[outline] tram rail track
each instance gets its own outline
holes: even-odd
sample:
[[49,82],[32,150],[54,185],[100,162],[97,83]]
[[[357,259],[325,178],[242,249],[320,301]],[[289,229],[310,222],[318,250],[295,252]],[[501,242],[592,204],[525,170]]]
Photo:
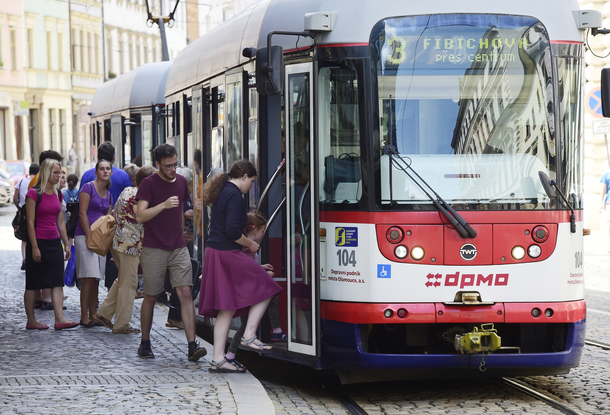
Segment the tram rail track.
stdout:
[[585,339],[585,344],[591,346],[597,347],[602,349],[605,350],[610,350],[610,344],[596,341],[588,339]]
[[504,384],[512,388],[535,398],[541,401],[565,414],[570,415],[584,415],[583,413],[571,408],[565,404],[564,404],[541,393],[510,378],[506,377],[502,377],[501,380]]

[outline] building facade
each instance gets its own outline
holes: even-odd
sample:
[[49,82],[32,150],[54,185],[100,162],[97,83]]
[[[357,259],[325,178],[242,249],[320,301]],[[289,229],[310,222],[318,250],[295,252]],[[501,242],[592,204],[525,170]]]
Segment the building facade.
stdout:
[[71,117],[71,121],[73,128],[73,141],[76,145],[78,159],[76,173],[82,173],[87,169],[93,158],[88,114],[93,96],[96,90],[104,82],[103,25],[103,4],[101,0],[81,0],[70,2],[70,59],[73,94]]
[[26,89],[25,98],[29,103],[29,120],[28,125],[29,137],[32,144],[31,157],[36,162],[40,152],[47,149],[53,149],[66,156],[72,142],[73,130],[71,121],[72,107],[72,93],[70,50],[70,18],[69,3],[61,0],[23,0],[24,22],[24,72]]
[[[585,227],[594,230],[607,229],[606,221],[600,214],[602,183],[600,185],[600,176],[610,168],[609,138],[607,133],[600,132],[594,133],[594,125],[605,120],[598,114],[594,115],[590,109],[586,98],[584,116],[585,134],[584,138],[585,166],[584,196],[585,218]],[[589,48],[585,51],[584,92],[586,97],[600,89],[601,69],[610,64],[610,55],[602,59],[594,55],[607,56],[610,46],[610,35],[603,35],[593,36],[589,34],[588,38]],[[603,28],[610,28],[610,0],[579,0],[581,9],[592,9],[603,13]]]
[[30,145],[27,126],[28,115],[27,103],[25,99],[26,88],[24,72],[24,62],[23,47],[24,43],[23,4],[22,0],[16,0],[8,2],[0,2],[0,159],[17,159],[30,158]]

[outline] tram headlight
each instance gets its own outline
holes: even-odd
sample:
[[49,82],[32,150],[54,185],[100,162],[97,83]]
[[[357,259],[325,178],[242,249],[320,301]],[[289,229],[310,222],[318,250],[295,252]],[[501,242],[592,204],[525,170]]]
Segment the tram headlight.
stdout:
[[395,244],[400,242],[403,238],[403,232],[401,228],[394,226],[390,228],[389,228],[387,232],[386,233],[386,237],[389,242]]
[[393,310],[389,309],[386,309],[384,312],[384,316],[387,318],[391,318],[393,315]]
[[538,258],[541,254],[541,250],[540,246],[533,244],[535,245],[530,245],[528,248],[528,255],[532,258]]
[[549,236],[549,232],[547,228],[545,226],[539,225],[534,228],[532,232],[532,237],[536,242],[541,243],[545,242],[548,238]]
[[520,246],[516,246],[512,249],[511,253],[512,257],[516,260],[519,260],[523,259],[526,253],[524,248]]
[[533,308],[531,311],[531,315],[535,318],[539,317],[541,314],[541,310],[538,308]]
[[415,260],[419,261],[420,260],[424,257],[425,253],[423,248],[418,246],[415,247],[411,249],[411,257]]
[[396,247],[394,251],[396,257],[400,259],[404,259],[408,254],[408,250],[406,246],[402,245],[400,245]]

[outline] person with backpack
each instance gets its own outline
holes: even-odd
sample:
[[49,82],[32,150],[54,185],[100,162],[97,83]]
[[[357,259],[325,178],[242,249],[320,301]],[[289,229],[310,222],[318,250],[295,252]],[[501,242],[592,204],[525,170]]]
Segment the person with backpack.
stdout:
[[26,288],[24,296],[24,302],[27,318],[26,329],[49,329],[48,325],[38,322],[35,315],[35,301],[36,291],[42,289],[50,289],[55,317],[54,330],[60,330],[76,327],[80,323],[67,320],[63,314],[64,254],[65,250],[65,261],[71,256],[71,247],[68,238],[61,208],[62,194],[56,189],[61,175],[61,167],[58,161],[51,159],[46,159],[40,167],[37,184],[28,191],[26,198],[26,215],[29,240],[26,245]]
[[[15,190],[14,197],[13,201],[19,210],[20,209],[24,208],[26,201],[26,195],[29,188],[29,184],[32,179],[39,171],[39,165],[36,163],[32,163],[29,167],[29,175],[20,180],[15,186]],[[26,242],[22,240],[22,263],[21,270],[25,271]]]

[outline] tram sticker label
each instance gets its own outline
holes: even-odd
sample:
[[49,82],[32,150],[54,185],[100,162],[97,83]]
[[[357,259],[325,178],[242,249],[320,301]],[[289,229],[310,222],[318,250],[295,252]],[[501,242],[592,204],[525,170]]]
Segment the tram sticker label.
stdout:
[[377,267],[377,277],[380,278],[391,278],[391,265],[387,264],[378,264]]
[[584,274],[582,273],[570,273],[569,279],[568,279],[567,283],[571,285],[579,285],[584,284]]
[[360,271],[354,271],[336,270],[331,268],[331,274],[328,278],[329,281],[343,282],[360,284],[367,282],[362,278],[357,278],[361,276]]
[[358,227],[335,227],[335,245],[345,247],[358,247]]
[[489,274],[474,274],[464,273],[460,275],[460,271],[452,274],[435,274],[431,273],[427,274],[425,283],[426,287],[434,287],[434,288],[442,286],[447,287],[458,287],[462,289],[466,287],[481,286],[507,286],[509,279],[509,273]]

